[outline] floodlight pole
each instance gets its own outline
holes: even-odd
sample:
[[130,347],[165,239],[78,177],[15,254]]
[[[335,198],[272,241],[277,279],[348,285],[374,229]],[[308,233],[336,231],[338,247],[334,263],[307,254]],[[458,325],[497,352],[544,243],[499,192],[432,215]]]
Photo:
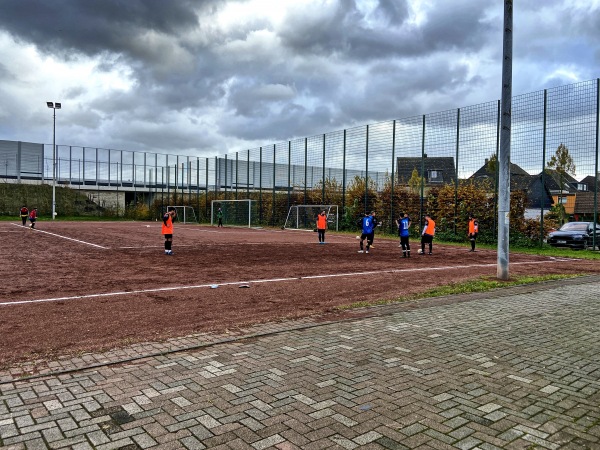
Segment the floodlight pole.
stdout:
[[504,4],[503,53],[502,76],[501,122],[500,145],[498,158],[499,174],[498,205],[498,238],[497,261],[497,277],[502,280],[508,280],[509,276],[509,229],[510,207],[510,158],[511,136],[511,107],[512,85],[512,56],[513,34],[513,0],[505,0]]
[[56,141],[55,137],[56,123],[56,109],[61,109],[61,103],[57,102],[47,102],[47,107],[53,109],[53,160],[52,193],[52,220],[55,220],[56,212],[56,156]]

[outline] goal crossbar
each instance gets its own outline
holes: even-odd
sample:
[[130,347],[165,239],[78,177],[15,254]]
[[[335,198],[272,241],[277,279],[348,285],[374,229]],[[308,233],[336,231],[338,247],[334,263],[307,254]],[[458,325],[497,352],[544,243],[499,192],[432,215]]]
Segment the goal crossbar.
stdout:
[[328,228],[338,230],[339,222],[338,205],[294,205],[290,207],[283,229],[312,231],[316,226],[316,217],[321,211],[325,211],[327,218]]
[[198,223],[194,208],[190,206],[176,205],[167,205],[167,212],[170,208],[174,208],[177,213],[177,219],[179,222],[184,224],[189,223]]
[[217,224],[218,220],[217,216],[219,208],[221,208],[223,223],[229,226],[241,226],[250,228],[252,223],[252,206],[253,200],[249,199],[238,199],[234,200],[211,200],[211,225]]

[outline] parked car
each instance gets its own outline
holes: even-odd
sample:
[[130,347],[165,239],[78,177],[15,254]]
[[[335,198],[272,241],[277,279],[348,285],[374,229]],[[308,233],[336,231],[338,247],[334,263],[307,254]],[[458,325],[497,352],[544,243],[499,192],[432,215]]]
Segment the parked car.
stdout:
[[[549,233],[547,239],[547,243],[556,247],[569,247],[575,249],[586,249],[591,248],[593,244],[594,228],[594,222],[570,222],[561,226],[559,230]],[[600,246],[600,224],[595,223],[595,243],[597,247]]]

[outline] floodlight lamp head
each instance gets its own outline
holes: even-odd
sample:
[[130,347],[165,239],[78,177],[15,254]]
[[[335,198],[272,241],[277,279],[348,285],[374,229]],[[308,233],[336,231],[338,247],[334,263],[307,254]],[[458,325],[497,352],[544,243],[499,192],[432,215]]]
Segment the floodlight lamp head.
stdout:
[[56,104],[55,102],[55,108],[57,109],[61,109],[61,103],[57,102]]
[[54,106],[53,102],[47,102],[47,107],[50,108],[54,108]]

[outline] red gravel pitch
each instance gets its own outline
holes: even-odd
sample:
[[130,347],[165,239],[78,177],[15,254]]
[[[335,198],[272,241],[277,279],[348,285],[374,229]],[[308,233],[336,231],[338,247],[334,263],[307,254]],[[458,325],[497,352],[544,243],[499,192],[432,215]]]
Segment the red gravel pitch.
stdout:
[[[219,228],[176,224],[172,257],[164,255],[159,223],[137,222],[38,222],[36,231],[6,221],[0,224],[0,233],[4,242],[0,270],[3,281],[0,296],[0,368],[32,358],[52,358],[84,351],[101,351],[137,342],[159,340],[201,332],[230,330],[262,322],[318,315],[325,317],[344,316],[334,307],[361,301],[374,301],[426,290],[438,285],[485,276],[496,277],[496,252],[487,250],[471,253],[464,247],[434,245],[434,255],[417,256],[418,242],[413,241],[413,257],[402,260],[397,240],[377,237],[371,254],[357,254],[358,242],[354,236],[327,234],[327,245],[318,245],[316,233],[267,229]],[[600,265],[597,261],[560,260],[535,256],[511,254],[510,274],[600,273]],[[249,288],[240,288],[239,284],[249,284]]]

